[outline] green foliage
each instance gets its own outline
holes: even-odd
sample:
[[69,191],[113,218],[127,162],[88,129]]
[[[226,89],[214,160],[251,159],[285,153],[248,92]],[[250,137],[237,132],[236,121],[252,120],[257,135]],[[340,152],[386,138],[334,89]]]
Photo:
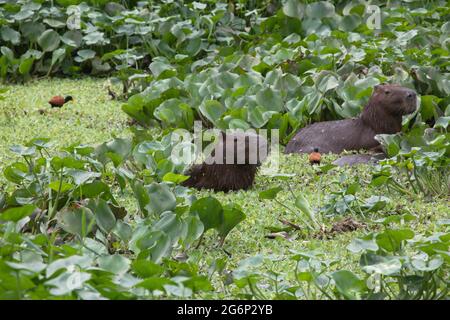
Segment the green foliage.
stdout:
[[415,128],[405,136],[395,135],[380,136],[380,140],[390,158],[382,161],[375,171],[373,176],[372,185],[376,186],[385,185],[399,192],[408,194],[410,187],[414,193],[422,195],[426,197],[437,196],[448,196],[450,193],[450,173],[448,169],[450,165],[450,135],[447,131],[446,126],[447,122],[444,116],[437,120],[433,129],[420,126]]
[[[382,29],[373,31],[366,23],[369,15],[360,4],[346,12],[345,2],[307,1],[159,1],[143,2],[58,0],[53,2],[5,0],[0,3],[0,77],[6,81],[25,81],[37,76],[113,75],[112,82],[122,84],[123,111],[140,125],[133,127],[134,138],[115,138],[95,147],[73,143],[56,153],[49,139],[39,138],[11,148],[14,158],[2,164],[5,185],[0,185],[0,299],[152,299],[171,298],[342,299],[449,299],[449,217],[436,221],[429,216],[433,205],[443,204],[449,194],[449,84],[448,61],[449,9],[446,1],[393,3],[382,7]],[[390,81],[416,89],[420,96],[420,109],[404,120],[404,134],[378,136],[389,157],[371,172],[351,171],[359,176],[352,179],[330,164],[311,168],[299,160],[287,170],[296,174],[279,174],[259,180],[255,191],[226,194],[198,193],[177,185],[186,179],[183,166],[170,156],[179,143],[172,141],[172,128],[192,129],[194,120],[201,120],[206,127],[229,128],[277,128],[284,143],[299,128],[313,121],[355,117],[367,101],[374,85]],[[337,235],[337,240],[316,239],[336,217],[351,214],[369,225],[355,235]],[[289,226],[278,230],[296,229],[296,234],[268,241],[261,230],[278,220]],[[6,121],[18,119],[16,110],[5,109]],[[419,195],[434,203],[415,207]],[[390,197],[374,194],[378,187],[387,188]],[[395,198],[391,191],[399,191],[402,196]],[[406,210],[396,201],[409,203]],[[372,176],[369,193],[367,176]],[[348,253],[340,250],[346,242]],[[294,180],[300,190],[291,188]],[[0,100],[7,90],[0,89]]]

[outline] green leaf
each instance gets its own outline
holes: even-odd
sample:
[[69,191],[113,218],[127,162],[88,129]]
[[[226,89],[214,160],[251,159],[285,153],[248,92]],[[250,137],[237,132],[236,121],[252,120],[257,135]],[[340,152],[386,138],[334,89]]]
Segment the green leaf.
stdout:
[[283,189],[280,187],[277,187],[262,191],[259,194],[259,199],[264,199],[271,200],[275,199],[277,195]]
[[153,58],[152,62],[149,67],[152,73],[155,77],[156,78],[166,78],[171,77],[176,75],[176,71],[175,69],[169,62],[166,58],[162,57],[156,57],[154,58]]
[[217,229],[220,237],[223,243],[226,237],[233,228],[247,217],[245,215],[239,208],[232,204],[231,205],[227,205],[223,207],[223,221],[221,225]]
[[56,216],[58,222],[65,231],[69,233],[77,235],[83,237],[87,235],[92,231],[95,224],[95,218],[91,210],[85,207],[81,207],[72,210],[66,208],[58,212]]
[[98,200],[93,200],[89,201],[88,208],[91,210],[95,217],[97,225],[105,232],[108,233],[112,231],[116,223],[116,219],[113,213],[108,204],[105,200],[101,199],[96,199]]
[[12,182],[17,184],[21,183],[23,179],[27,176],[28,170],[28,168],[26,164],[20,162],[16,162],[6,167],[3,171],[4,177],[8,180]]
[[353,253],[358,253],[366,251],[376,251],[378,250],[378,246],[374,239],[364,239],[356,238],[352,240],[352,241],[347,247],[347,249]]
[[58,33],[56,31],[52,30],[47,30],[37,39],[38,43],[42,49],[43,51],[48,52],[54,51],[59,45],[60,41],[60,37]]
[[363,254],[360,259],[360,263],[362,270],[369,274],[375,273],[389,276],[399,273],[402,267],[402,264],[399,257],[388,257],[377,255],[373,253],[368,252]]
[[54,51],[53,51],[52,55],[52,59],[51,64],[52,66],[58,63],[61,63],[64,59],[66,54],[66,50],[64,48],[60,48]]
[[1,213],[0,214],[0,220],[7,221],[12,221],[16,222],[20,220],[25,217],[29,216],[38,208],[34,205],[30,204],[19,207],[10,208]]
[[212,228],[219,228],[223,223],[223,209],[221,204],[216,198],[212,197],[206,197],[197,200],[192,204],[190,210],[190,214],[197,215],[200,219],[204,226],[204,232]]
[[131,267],[132,269],[139,277],[144,278],[148,278],[161,275],[164,271],[165,269],[161,266],[149,260],[139,259],[133,261]]
[[96,52],[92,50],[88,49],[83,49],[85,50],[80,50],[77,52],[77,56],[74,60],[80,63],[94,58],[96,54]]
[[115,274],[121,275],[126,273],[130,267],[131,261],[123,256],[116,254],[115,255],[103,256],[99,258],[98,257],[98,261],[99,267],[112,273]]
[[256,95],[256,102],[266,110],[264,111],[274,111],[281,112],[283,109],[283,100],[279,91],[270,88],[266,88],[264,89],[259,91]]
[[438,118],[436,122],[435,123],[434,128],[442,128],[447,129],[450,123],[450,116],[445,116],[447,117],[442,117]]
[[45,26],[41,23],[29,21],[28,21],[21,24],[20,29],[24,37],[31,41],[36,42],[39,37],[45,30]]
[[19,69],[19,73],[23,75],[28,74],[29,74],[32,67],[33,66],[34,58],[26,58],[28,59],[24,59],[20,62]]
[[306,9],[306,14],[309,18],[313,18],[320,19],[326,17],[331,17],[335,15],[335,9],[333,4],[327,1],[320,1],[309,4]]
[[303,212],[317,227],[318,223],[316,219],[314,211],[311,208],[309,203],[305,197],[301,194],[299,194],[296,199],[295,202],[295,206]]
[[187,247],[200,237],[203,234],[204,230],[204,226],[199,217],[200,216],[194,215],[190,215],[184,220],[185,226],[185,236],[183,242],[183,246]]
[[0,30],[0,34],[2,39],[7,42],[11,42],[14,46],[15,45],[19,44],[20,40],[20,33],[7,26],[3,26]]
[[164,286],[167,285],[171,285],[169,284],[175,285],[176,283],[171,280],[166,278],[156,277],[150,277],[135,285],[137,286],[135,287],[141,287],[146,289],[150,291],[160,290],[161,291],[165,291]]
[[69,191],[76,186],[73,185],[73,184],[65,182],[66,181],[55,180],[48,185],[48,187],[57,192],[59,191],[62,193]]
[[101,173],[97,172],[87,171],[72,169],[67,171],[67,174],[71,176],[74,179],[74,183],[78,186],[87,182],[88,180],[102,176],[101,175]]
[[305,7],[304,9],[304,4],[297,0],[288,0],[284,3],[283,8],[283,12],[286,16],[299,19],[301,20],[303,18]]
[[149,202],[146,208],[151,212],[158,215],[165,211],[171,211],[175,209],[176,205],[176,199],[174,195],[170,190],[168,186],[165,184],[152,183],[151,185],[145,187],[148,195]]
[[340,270],[332,273],[332,277],[335,282],[336,288],[345,298],[354,300],[358,298],[363,293],[366,288],[364,281],[359,279],[357,276],[350,271],[344,270]]
[[209,120],[213,123],[216,123],[226,111],[226,108],[219,102],[215,100],[205,100],[200,106],[199,108],[202,114]]
[[376,240],[379,247],[387,251],[392,252],[396,252],[401,249],[403,242],[414,237],[414,232],[409,229],[389,229],[377,235]]
[[189,176],[178,174],[171,172],[169,172],[164,175],[162,180],[168,182],[172,182],[176,184],[179,184],[189,179]]
[[83,37],[80,31],[76,30],[72,30],[65,32],[61,38],[61,39],[66,45],[77,48],[78,47],[81,45]]

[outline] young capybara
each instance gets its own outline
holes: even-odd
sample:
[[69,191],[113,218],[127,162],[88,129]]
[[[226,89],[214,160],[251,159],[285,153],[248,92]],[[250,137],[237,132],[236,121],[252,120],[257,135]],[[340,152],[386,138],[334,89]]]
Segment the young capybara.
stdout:
[[290,140],[285,149],[285,153],[309,153],[313,152],[314,148],[318,148],[320,153],[340,153],[345,150],[371,149],[379,146],[379,142],[373,137],[378,134],[393,134],[401,131],[402,116],[415,112],[417,103],[416,94],[413,90],[397,85],[376,85],[372,96],[359,117],[352,119],[320,122],[312,124],[299,130],[294,137]]
[[258,168],[267,157],[268,153],[268,144],[266,139],[260,135],[253,133],[247,133],[240,131],[228,133],[221,132],[215,145],[210,155],[200,164],[196,164],[190,167],[186,173],[189,177],[182,185],[199,189],[212,189],[215,191],[245,190],[252,187]]

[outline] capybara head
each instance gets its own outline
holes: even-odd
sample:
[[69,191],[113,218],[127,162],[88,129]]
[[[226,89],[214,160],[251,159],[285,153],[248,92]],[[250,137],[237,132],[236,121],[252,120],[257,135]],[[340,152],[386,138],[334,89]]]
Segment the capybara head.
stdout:
[[382,108],[391,114],[396,115],[404,115],[409,114],[415,111],[417,104],[416,93],[412,90],[408,88],[402,87],[398,85],[378,85],[374,87],[374,91],[370,99],[374,104],[375,102],[378,108]]
[[390,134],[398,132],[401,130],[401,124],[402,116],[408,114],[412,113],[416,110],[417,104],[416,94],[413,90],[394,84],[388,84],[384,85],[378,85],[374,87],[374,91],[362,113],[361,117],[365,124],[373,129],[377,134],[382,133]]
[[221,133],[218,138],[211,153],[203,163],[192,166],[187,173],[191,177],[183,183],[184,186],[193,187],[199,189],[205,188],[217,191],[225,191],[247,189],[253,185],[254,179],[258,168],[267,157],[268,153],[268,147],[267,140],[263,137],[254,133],[245,133],[240,131],[229,133]]

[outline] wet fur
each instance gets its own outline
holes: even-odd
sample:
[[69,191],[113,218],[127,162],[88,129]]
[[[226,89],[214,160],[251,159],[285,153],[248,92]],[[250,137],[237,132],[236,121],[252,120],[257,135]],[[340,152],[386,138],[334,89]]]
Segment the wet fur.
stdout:
[[[253,164],[248,163],[250,158],[249,153],[249,142],[248,138],[245,134],[245,146],[238,146],[234,141],[234,159],[233,164],[226,164],[226,143],[227,139],[234,138],[234,135],[226,135],[222,132],[222,139],[215,148],[212,154],[214,157],[217,148],[222,148],[223,152],[222,163],[216,163],[208,164],[205,162],[192,166],[185,174],[191,177],[181,185],[198,189],[212,189],[215,191],[221,191],[226,192],[234,190],[247,190],[252,186],[259,167],[268,154],[261,155],[261,153],[258,154],[257,163]],[[267,141],[258,135],[258,149],[260,153],[265,142],[267,148]],[[245,152],[245,162],[241,164],[237,164],[238,152]]]
[[311,153],[314,148],[318,148],[320,153],[340,153],[345,150],[350,150],[371,149],[378,146],[379,142],[374,139],[375,135],[380,134],[392,134],[401,131],[402,116],[414,112],[416,108],[416,95],[414,91],[397,85],[380,85],[375,87],[374,92],[359,118],[314,123],[304,128],[300,129],[294,137],[288,144],[285,149],[285,153]]

